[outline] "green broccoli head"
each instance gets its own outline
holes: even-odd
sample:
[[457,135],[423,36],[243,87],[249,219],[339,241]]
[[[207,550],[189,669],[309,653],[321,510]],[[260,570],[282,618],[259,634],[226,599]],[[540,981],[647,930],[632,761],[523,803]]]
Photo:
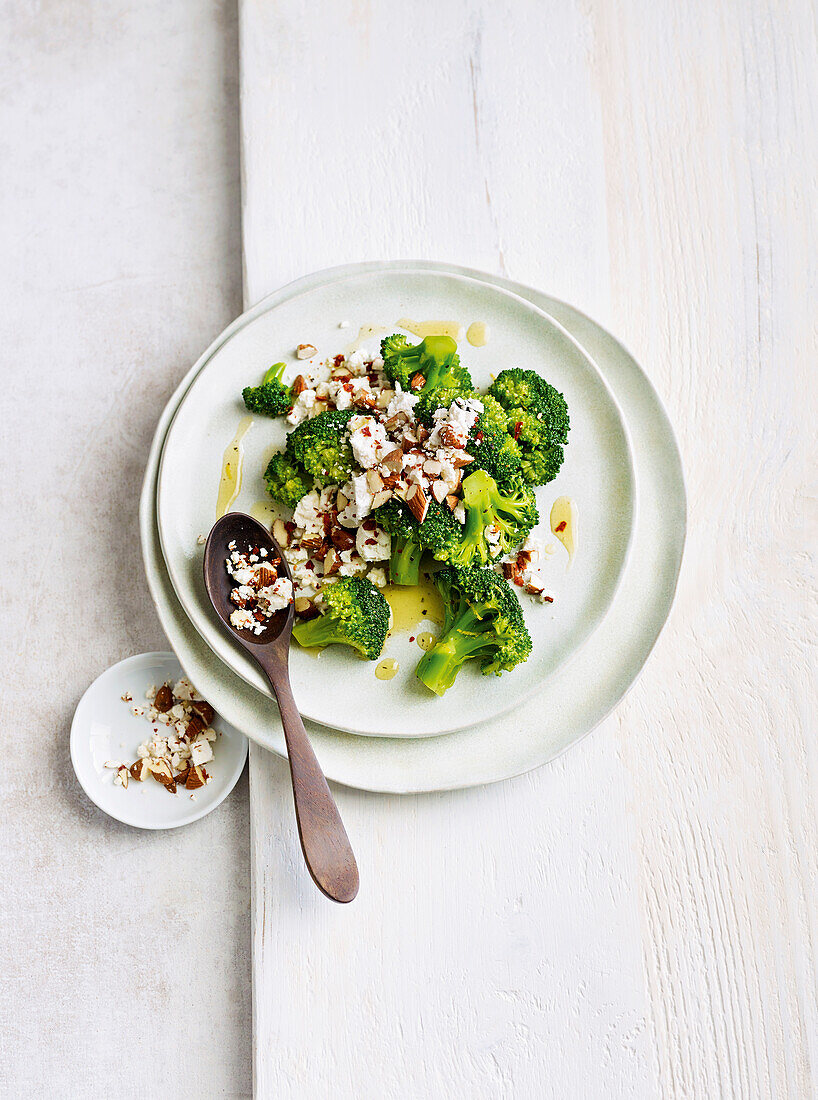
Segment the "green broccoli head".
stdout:
[[[398,333],[385,338],[381,341],[381,355],[384,361],[384,371],[390,379],[399,383],[404,390],[421,393],[441,387],[455,389],[458,393],[472,390],[472,381],[468,371],[460,365],[456,342],[447,336],[428,336],[417,345],[411,345],[403,334]],[[425,380],[422,386],[412,382],[419,373]]]
[[492,569],[458,568],[447,566],[432,576],[442,596],[446,612],[442,634],[434,646],[424,654],[417,667],[416,675],[427,688],[441,697],[451,686],[464,663],[469,660],[478,661],[483,674],[496,673],[510,670],[528,659],[532,645],[519,602],[507,582]]
[[400,501],[393,497],[373,514],[372,518],[391,535],[391,553],[389,571],[390,582],[397,585],[414,586],[419,583],[419,570],[423,549],[419,540],[417,522]]
[[247,408],[253,413],[275,417],[286,414],[292,406],[292,398],[290,389],[282,384],[281,379],[286,365],[282,363],[275,363],[266,373],[260,385],[253,387],[245,387],[242,392],[242,397]]
[[418,526],[418,536],[421,546],[432,554],[435,559],[446,562],[456,553],[463,535],[463,529],[448,507],[432,499],[429,503],[423,522]]
[[544,485],[556,478],[564,459],[564,448],[560,444],[555,445],[537,450],[526,451],[522,457],[521,474],[526,483],[530,485]]
[[370,660],[376,660],[381,654],[390,624],[390,609],[386,598],[368,579],[360,577],[344,577],[322,588],[322,613],[319,617],[296,623],[292,634],[303,647],[312,647],[342,644],[352,647]]
[[448,409],[456,399],[462,397],[474,398],[482,401],[482,397],[473,390],[464,390],[454,387],[438,387],[422,390],[414,410],[415,418],[429,428],[433,427],[434,421],[434,413],[439,409],[443,408]]
[[491,475],[482,469],[470,474],[462,482],[462,501],[466,512],[460,543],[447,560],[460,567],[484,565],[503,553],[508,553],[525,538],[539,520],[533,490],[520,480],[511,480],[501,487]]
[[562,447],[567,441],[570,424],[567,406],[562,394],[533,371],[515,368],[501,372],[490,388],[489,395],[506,413],[506,431],[522,452],[522,475],[529,484],[544,484],[556,477],[564,456]]
[[326,411],[311,419],[302,422],[288,436],[288,449],[297,463],[309,474],[324,481],[340,483],[348,479],[353,468],[353,456],[346,438],[346,431],[349,420],[355,415],[355,409]]
[[289,450],[273,454],[264,472],[264,478],[268,492],[272,498],[293,509],[297,504],[313,487],[313,480],[295,460]]

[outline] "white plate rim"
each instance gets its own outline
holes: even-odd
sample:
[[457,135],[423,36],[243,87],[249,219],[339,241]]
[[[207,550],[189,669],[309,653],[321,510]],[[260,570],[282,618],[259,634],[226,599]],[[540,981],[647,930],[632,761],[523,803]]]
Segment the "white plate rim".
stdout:
[[[156,498],[157,525],[166,569],[176,596],[186,616],[213,654],[233,673],[252,689],[271,699],[275,697],[264,679],[256,672],[254,664],[240,651],[229,645],[222,626],[213,618],[206,619],[199,615],[199,608],[190,605],[182,579],[183,572],[169,555],[166,535],[163,530],[160,499],[163,477],[167,475],[168,440],[190,390],[218,351],[233,337],[259,317],[272,310],[283,301],[289,301],[322,284],[312,284],[279,299],[278,295],[270,295],[243,313],[217,337],[195,364],[184,394],[176,405],[163,440],[159,461]],[[634,462],[632,442],[626,419],[613,391],[593,358],[563,325],[535,303],[509,289],[460,273],[433,269],[431,273],[444,275],[466,284],[479,284],[516,302],[536,316],[573,347],[603,390],[613,409],[623,435],[630,491],[631,520],[619,570],[609,593],[606,605],[577,645],[541,678],[528,685],[523,692],[492,711],[489,721],[503,717],[534,699],[545,684],[582,650],[606,617],[618,593],[628,564],[637,517],[638,501],[638,475]],[[330,723],[311,714],[309,696],[302,710],[303,717],[327,729],[367,737],[391,737],[410,738],[443,736],[468,728],[470,721],[440,725],[420,733],[363,729],[350,725]],[[370,273],[376,275],[387,269],[393,275],[418,271],[416,265],[375,265]],[[333,283],[362,274],[358,269],[333,277]]]
[[233,790],[241,775],[247,759],[249,747],[247,736],[243,736],[243,749],[232,772],[218,775],[219,793],[210,802],[196,806],[179,819],[169,823],[156,824],[146,823],[144,819],[138,820],[127,812],[131,805],[123,799],[123,812],[114,813],[99,804],[95,791],[84,781],[84,772],[78,760],[79,744],[79,716],[84,704],[95,688],[99,680],[108,675],[140,661],[170,661],[184,668],[177,654],[172,651],[148,651],[143,653],[133,654],[103,669],[88,685],[78,702],[73,714],[69,737],[69,750],[73,769],[79,785],[92,803],[103,813],[127,826],[148,831],[166,831],[190,824],[206,816],[220,805]]
[[[620,341],[582,311],[529,286],[472,268],[425,260],[399,260],[345,265],[304,276],[264,297],[253,309],[305,287],[347,273],[382,267],[415,266],[422,269],[452,271],[510,289],[531,300],[572,328],[588,331],[574,337],[611,345],[604,353],[606,369],[613,365],[631,390],[627,402],[646,407],[652,418],[653,434],[660,437],[666,465],[661,483],[656,488],[673,501],[674,521],[667,523],[654,558],[666,573],[666,584],[650,609],[650,618],[626,656],[621,655],[619,677],[606,693],[603,702],[575,717],[576,729],[571,738],[552,751],[537,743],[527,747],[526,755],[507,761],[499,755],[464,775],[462,770],[432,759],[425,749],[450,737],[415,740],[354,738],[345,734],[329,735],[320,727],[313,727],[313,737],[327,776],[339,784],[379,793],[411,794],[469,788],[522,774],[556,759],[603,721],[626,695],[650,655],[671,611],[682,560],[685,540],[687,507],[681,456],[665,407],[643,368]],[[155,522],[155,485],[158,456],[173,410],[198,370],[195,363],[182,379],[160,417],[148,457],[139,508],[140,534],[148,584],[161,623],[170,636],[176,635],[177,657],[189,673],[199,658],[194,650],[199,638],[191,626],[190,649],[183,635],[187,623],[172,591],[162,592],[162,563]],[[273,704],[266,709],[263,726],[249,722],[241,706],[242,682],[233,676],[235,683],[218,689],[223,701],[219,708],[223,715],[233,709],[232,722],[263,748],[284,756],[283,737]]]

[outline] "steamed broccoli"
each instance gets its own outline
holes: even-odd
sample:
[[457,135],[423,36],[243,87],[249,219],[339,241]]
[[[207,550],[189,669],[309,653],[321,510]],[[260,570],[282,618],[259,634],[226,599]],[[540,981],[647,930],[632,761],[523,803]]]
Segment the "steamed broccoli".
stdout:
[[354,409],[326,411],[311,419],[302,422],[288,436],[288,450],[308,474],[325,481],[342,482],[348,478],[353,468],[353,456],[346,438],[346,431],[349,420],[356,414]]
[[242,392],[242,396],[247,409],[255,413],[275,417],[285,414],[290,408],[292,404],[291,390],[280,381],[286,366],[282,361],[270,367],[263,379],[261,384],[255,387],[245,387]]
[[524,452],[522,460],[521,471],[522,476],[529,485],[543,485],[553,480],[557,476],[564,459],[564,448],[559,443],[548,447]]
[[419,584],[419,568],[423,550],[418,539],[418,523],[398,499],[393,497],[373,514],[379,525],[391,535],[391,553],[389,569],[389,577],[392,584],[407,586],[413,586]]
[[362,577],[342,577],[334,583],[326,585],[322,591],[323,610],[321,616],[295,624],[293,635],[304,648],[337,644],[349,645],[370,660],[375,660],[381,654],[390,624],[390,608],[384,595],[368,580]]
[[510,481],[500,488],[494,478],[484,470],[477,470],[464,479],[462,486],[462,498],[466,516],[459,545],[447,558],[451,563],[458,566],[484,565],[495,557],[508,552],[521,542],[539,521],[533,491],[521,481]]
[[313,488],[313,480],[294,459],[288,446],[286,451],[273,454],[264,472],[264,477],[267,489],[272,498],[291,508],[295,508],[296,504]]
[[421,546],[430,552],[437,560],[448,561],[458,551],[463,535],[463,528],[446,505],[439,504],[436,500],[430,500],[424,520],[418,527],[418,536]]
[[477,660],[484,675],[510,670],[528,659],[532,645],[519,603],[507,582],[493,570],[472,568],[461,569],[448,566],[434,574],[433,579],[443,598],[445,609],[445,620],[440,639],[421,659],[415,674],[425,686],[441,697],[452,685],[462,665],[469,660]]
[[[390,379],[399,383],[404,390],[422,393],[440,387],[451,388],[459,393],[472,390],[472,381],[468,371],[460,363],[455,341],[445,336],[428,336],[417,345],[410,345],[406,337],[400,333],[384,338],[381,343],[381,355],[384,361],[384,371]],[[411,383],[417,374],[422,375],[425,381],[422,386]]]
[[516,368],[499,373],[488,393],[506,412],[506,431],[518,445],[523,457],[522,474],[529,484],[542,484],[554,479],[565,456],[561,446],[566,443],[570,424],[567,406],[562,394],[533,371]]

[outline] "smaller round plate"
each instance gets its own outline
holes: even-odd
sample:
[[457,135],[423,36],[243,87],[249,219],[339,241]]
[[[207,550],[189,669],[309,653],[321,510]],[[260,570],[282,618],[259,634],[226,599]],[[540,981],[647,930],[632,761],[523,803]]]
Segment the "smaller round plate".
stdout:
[[127,789],[114,784],[115,769],[105,767],[106,761],[120,761],[128,765],[136,759],[136,749],[152,731],[144,717],[133,715],[121,696],[130,692],[135,703],[140,704],[149,685],[178,680],[185,675],[176,657],[167,651],[134,655],[107,669],[87,689],[77,707],[72,723],[70,738],[71,759],[78,781],[91,801],[110,816],[128,825],[151,830],[176,828],[203,817],[221,803],[234,787],[243,769],[248,750],[247,738],[217,715],[212,725],[221,735],[215,745],[211,782],[196,791],[193,798],[184,789],[173,796],[155,781],[130,781]]

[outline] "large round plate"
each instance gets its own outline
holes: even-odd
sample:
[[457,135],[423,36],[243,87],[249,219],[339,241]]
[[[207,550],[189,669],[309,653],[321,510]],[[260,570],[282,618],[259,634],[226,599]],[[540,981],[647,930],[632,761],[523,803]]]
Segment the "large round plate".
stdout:
[[[668,418],[652,385],[638,364],[615,338],[577,310],[534,289],[480,272],[420,261],[412,265],[423,270],[452,270],[510,288],[555,316],[590,353],[616,395],[629,429],[638,480],[638,506],[630,554],[622,581],[608,615],[585,647],[546,683],[535,701],[506,717],[442,737],[420,739],[366,738],[331,731],[308,721],[307,728],[325,774],[333,781],[360,789],[386,793],[418,793],[470,787],[506,779],[546,764],[590,732],[621,700],[646,661],[670,611],[678,577],[685,538],[686,504],[679,452]],[[223,716],[264,748],[284,756],[287,749],[275,703],[247,687],[240,678],[218,662],[190,623],[176,597],[164,565],[155,514],[159,458],[170,421],[201,364],[197,363],[181,382],[159,420],[147,464],[140,503],[140,534],[148,584],[160,620],[185,670]],[[384,265],[365,264],[318,273],[288,285],[254,307],[251,314],[313,286],[353,272],[381,269]]]
[[[362,661],[347,647],[330,647],[317,659],[294,646],[291,651],[290,670],[294,693],[303,715],[325,725],[367,735],[427,736],[460,729],[503,714],[533,694],[586,640],[606,614],[622,574],[632,530],[635,493],[633,468],[626,430],[612,394],[586,353],[561,326],[530,302],[509,292],[463,276],[405,269],[351,274],[313,287],[246,317],[206,360],[178,408],[166,438],[160,466],[157,511],[160,536],[171,581],[185,611],[211,649],[247,683],[269,695],[269,687],[257,667],[220,624],[207,599],[202,578],[202,550],[196,539],[212,525],[224,453],[245,413],[239,397],[242,387],[258,379],[273,360],[290,360],[292,378],[299,370],[293,351],[298,343],[315,343],[322,357],[336,354],[349,344],[350,334],[338,328],[339,319],[350,319],[353,333],[363,325],[393,331],[401,317],[454,319],[465,327],[474,320],[486,323],[492,336],[488,345],[478,350],[461,341],[461,357],[482,390],[500,370],[515,366],[534,367],[567,396],[572,429],[565,463],[557,481],[537,491],[545,533],[551,505],[560,494],[574,499],[580,519],[580,550],[566,574],[567,554],[553,558],[557,598],[551,606],[522,597],[533,644],[532,656],[510,676],[484,678],[469,664],[442,700],[425,690],[412,674],[421,652],[408,631],[392,634],[383,655],[399,660],[400,673],[388,683],[375,677],[373,663]],[[234,509],[247,512],[265,496],[261,474],[271,451],[283,445],[283,423],[258,417],[245,438],[244,478]],[[367,346],[375,351],[378,337],[372,337]]]

